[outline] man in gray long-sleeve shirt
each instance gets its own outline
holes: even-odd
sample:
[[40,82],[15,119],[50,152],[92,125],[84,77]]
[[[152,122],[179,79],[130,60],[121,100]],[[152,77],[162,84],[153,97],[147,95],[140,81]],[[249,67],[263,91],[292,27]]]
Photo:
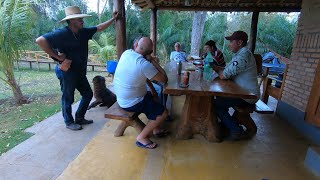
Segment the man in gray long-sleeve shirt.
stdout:
[[[255,59],[253,55],[250,50],[246,47],[248,39],[248,35],[242,31],[235,31],[232,35],[224,38],[230,41],[229,47],[234,54],[231,62],[224,68],[214,67],[214,70],[218,72],[220,79],[230,79],[243,88],[254,94],[258,97],[260,97],[260,92],[257,79],[257,71]],[[239,106],[243,106],[247,105],[254,104],[259,100],[257,99],[249,100],[249,99],[218,97],[217,96],[215,103],[216,111],[218,116],[221,120],[224,125],[229,129],[230,133],[230,138],[234,140],[244,139],[248,137],[248,135],[234,118],[230,115],[228,111],[230,107]]]

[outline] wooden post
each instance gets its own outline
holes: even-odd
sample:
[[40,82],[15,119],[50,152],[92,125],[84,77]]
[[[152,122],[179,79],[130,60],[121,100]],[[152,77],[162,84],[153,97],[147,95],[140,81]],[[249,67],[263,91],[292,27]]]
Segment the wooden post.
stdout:
[[16,61],[17,68],[18,72],[20,70],[19,65],[19,60]]
[[258,23],[259,13],[258,11],[254,11],[252,14],[251,30],[250,34],[249,47],[252,53],[254,53],[255,48],[256,44],[257,30]]
[[35,54],[36,58],[36,62],[38,67],[38,71],[40,71],[39,57],[38,54]]
[[117,11],[119,14],[118,18],[116,21],[116,39],[117,53],[117,57],[119,61],[121,55],[126,49],[126,28],[125,24],[126,20],[125,15],[125,11],[124,0],[113,0],[114,4],[114,11]]
[[153,42],[153,51],[152,55],[155,56],[156,56],[157,42],[157,10],[155,7],[154,10],[153,8],[151,12],[150,25],[150,37]]

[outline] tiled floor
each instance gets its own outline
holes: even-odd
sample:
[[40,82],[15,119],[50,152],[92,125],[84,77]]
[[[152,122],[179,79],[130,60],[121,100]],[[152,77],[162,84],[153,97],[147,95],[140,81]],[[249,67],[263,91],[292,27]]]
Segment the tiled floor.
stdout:
[[[317,179],[304,166],[303,161],[310,143],[286,122],[282,121],[273,115],[265,115],[253,113],[253,118],[257,124],[258,128],[258,132],[255,137],[250,140],[237,142],[225,141],[221,143],[209,143],[201,135],[196,135],[193,139],[187,140],[177,140],[172,136],[162,139],[152,139],[161,145],[156,150],[148,150],[139,148],[135,146],[135,136],[138,134],[132,129],[128,129],[123,137],[113,137],[113,133],[119,121],[109,121],[102,130],[85,148],[80,154],[65,170],[58,179],[150,179],[176,180],[201,179],[255,179],[253,180],[261,179],[278,180],[287,179],[304,179],[308,180]],[[184,97],[173,97],[173,115],[177,122],[184,101]],[[168,126],[175,127],[174,122]],[[269,106],[274,108],[274,104]]]

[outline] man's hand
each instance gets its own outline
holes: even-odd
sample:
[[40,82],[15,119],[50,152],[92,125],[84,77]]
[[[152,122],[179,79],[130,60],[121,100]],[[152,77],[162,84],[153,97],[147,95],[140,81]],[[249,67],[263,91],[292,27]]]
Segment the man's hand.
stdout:
[[160,61],[158,57],[150,55],[146,55],[145,58],[151,62],[149,63],[153,63],[151,64],[155,63],[159,64]]
[[217,73],[219,73],[219,78],[222,79],[226,79],[224,75],[222,70],[221,70]]
[[215,71],[219,74],[219,78],[222,79],[226,79],[226,78],[223,73],[224,69],[224,67],[216,66],[214,66],[213,69]]
[[152,98],[155,102],[160,102],[160,101],[159,97],[157,93],[153,93],[151,90]]
[[71,65],[72,61],[68,59],[65,59],[62,63],[60,67],[61,70],[66,72],[67,71],[69,70]]
[[159,64],[160,61],[158,57],[154,56],[152,56],[152,60]]
[[100,32],[104,30],[110,26],[117,18],[119,18],[118,12],[113,12],[113,17],[107,21],[100,24],[96,26],[97,28],[97,32]]
[[63,62],[66,58],[66,54],[58,52],[59,59],[57,59],[61,62]]
[[119,13],[117,12],[113,12],[113,18],[114,20],[118,19]]

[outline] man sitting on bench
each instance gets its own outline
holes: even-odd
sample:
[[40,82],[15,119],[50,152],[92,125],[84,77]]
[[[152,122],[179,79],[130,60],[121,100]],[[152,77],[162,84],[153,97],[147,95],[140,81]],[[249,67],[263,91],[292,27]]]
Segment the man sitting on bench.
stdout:
[[146,85],[147,78],[152,81],[155,80],[159,82],[166,83],[168,78],[164,70],[156,61],[152,59],[148,61],[145,57],[151,54],[153,50],[152,51],[153,44],[150,38],[144,37],[138,41],[138,46],[135,50],[131,49],[127,50],[121,55],[114,77],[114,87],[118,103],[120,107],[127,111],[132,112],[144,113],[147,117],[150,120],[136,139],[136,145],[140,147],[151,149],[156,148],[157,144],[151,141],[148,137],[152,134],[156,136],[162,136],[167,134],[168,132],[160,128],[160,126],[168,116],[168,112],[166,108],[158,102],[154,100],[150,92],[147,94]]
[[218,72],[220,79],[231,79],[237,84],[243,88],[256,95],[259,98],[251,100],[247,99],[235,98],[217,97],[215,103],[216,111],[218,116],[221,120],[224,125],[229,129],[230,133],[230,139],[235,140],[244,139],[249,137],[247,132],[243,130],[242,126],[230,115],[228,111],[230,107],[239,106],[246,106],[254,104],[258,101],[260,96],[260,92],[257,79],[257,71],[256,64],[254,56],[248,48],[246,47],[248,39],[248,35],[242,31],[235,31],[231,36],[225,37],[228,40],[230,40],[229,47],[234,54],[232,60],[225,68],[221,68],[217,66],[214,66],[214,70]]

